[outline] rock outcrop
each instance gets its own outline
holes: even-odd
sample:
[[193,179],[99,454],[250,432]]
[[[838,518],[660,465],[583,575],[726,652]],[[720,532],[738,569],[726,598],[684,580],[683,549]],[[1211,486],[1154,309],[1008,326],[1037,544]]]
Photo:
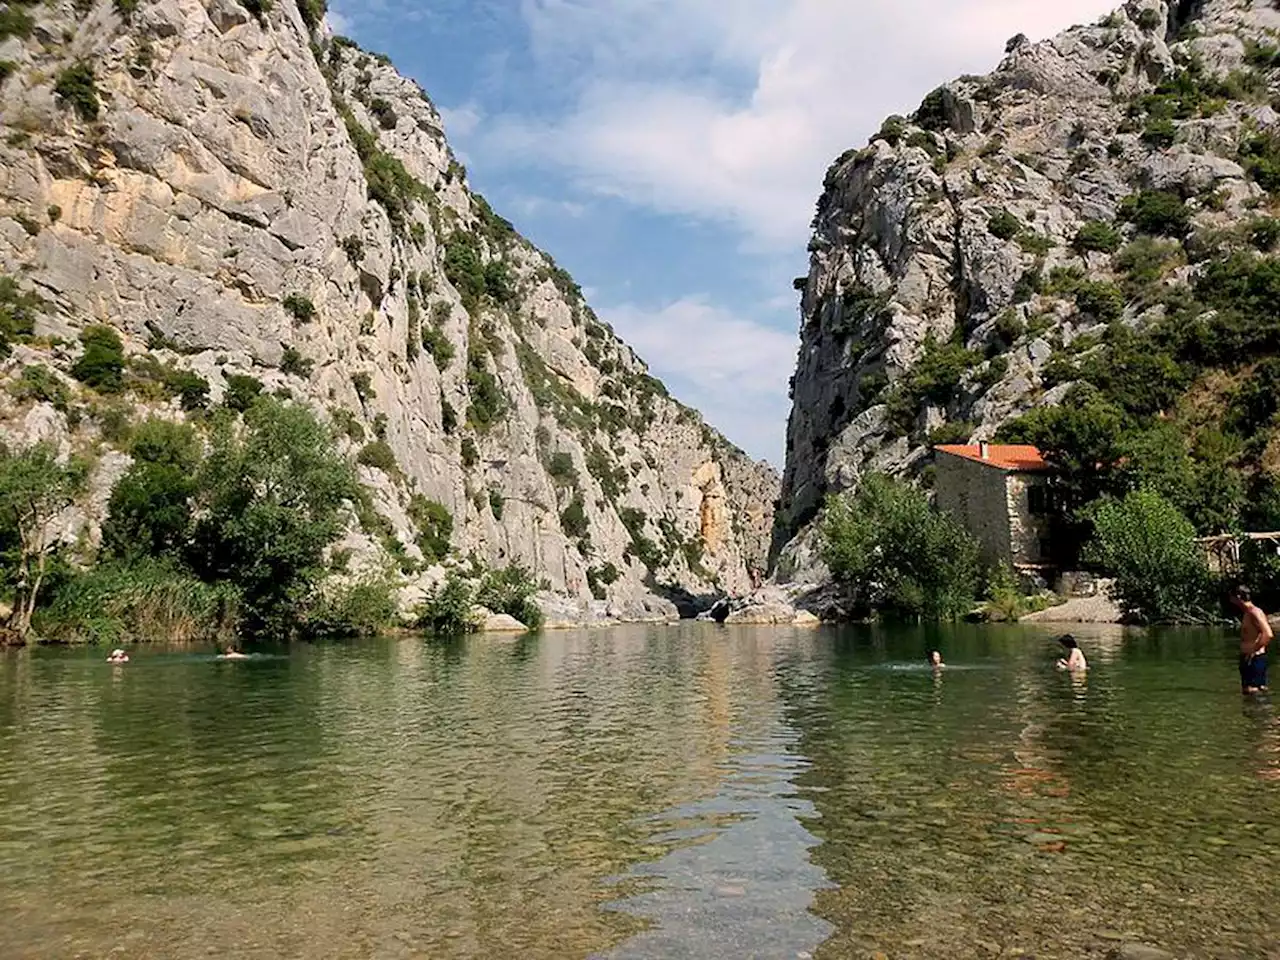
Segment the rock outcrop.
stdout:
[[810,273],[795,282],[802,295],[803,330],[774,553],[782,582],[823,581],[812,529],[826,495],[850,489],[869,470],[926,479],[932,443],[989,440],[1004,423],[1030,409],[1059,403],[1070,387],[1072,359],[1086,355],[1116,323],[1140,331],[1164,315],[1160,293],[1186,289],[1208,244],[1240,241],[1250,256],[1273,240],[1247,231],[1274,206],[1276,139],[1280,14],[1275,4],[1244,0],[1133,0],[1102,20],[1038,43],[1014,36],[998,69],[988,76],[961,78],[929,94],[912,118],[891,117],[866,148],[847,151],[829,168],[815,219]]
[[[128,463],[115,440],[122,420],[181,416],[200,399],[181,392],[191,373],[208,383],[210,404],[244,389],[286,394],[331,419],[355,457],[379,515],[348,538],[357,566],[395,557],[410,574],[440,561],[421,546],[424,506],[451,517],[450,553],[500,567],[520,562],[542,578],[565,612],[600,605],[617,615],[672,615],[667,590],[698,596],[749,590],[752,572],[765,566],[778,480],[769,466],[754,463],[668,394],[636,355],[596,318],[567,272],[525,241],[469,187],[429,98],[384,59],[325,33],[316,0],[242,5],[232,0],[61,1],[37,6],[12,5],[0,46],[0,274],[17,280],[9,297],[36,295],[35,327],[1,369],[10,386],[32,367],[44,367],[66,396],[9,390],[0,402],[0,433],[7,442],[44,438],[99,452],[93,497],[74,531],[91,547],[112,481]],[[130,357],[130,389],[119,397],[100,397],[65,375],[79,354],[78,334],[90,323],[117,329]]]

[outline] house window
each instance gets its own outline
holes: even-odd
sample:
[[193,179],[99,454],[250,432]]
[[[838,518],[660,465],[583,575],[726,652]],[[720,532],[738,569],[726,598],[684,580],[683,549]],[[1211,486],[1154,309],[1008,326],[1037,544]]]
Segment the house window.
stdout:
[[1045,486],[1031,486],[1028,491],[1028,505],[1029,511],[1033,516],[1040,517],[1048,516],[1052,513],[1053,499],[1050,489]]

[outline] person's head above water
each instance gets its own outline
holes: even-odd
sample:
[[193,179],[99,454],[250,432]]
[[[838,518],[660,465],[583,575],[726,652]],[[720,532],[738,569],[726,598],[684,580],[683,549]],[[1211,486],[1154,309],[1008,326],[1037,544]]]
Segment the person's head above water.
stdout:
[[937,666],[942,664],[942,657],[940,651],[936,650],[929,650],[926,656],[927,662],[931,665]]
[[1078,649],[1078,644],[1074,637],[1070,634],[1065,634],[1057,638],[1057,642],[1067,649]]
[[1228,596],[1229,602],[1234,606],[1242,610],[1251,603],[1252,597],[1251,592],[1247,586],[1239,584],[1232,589]]

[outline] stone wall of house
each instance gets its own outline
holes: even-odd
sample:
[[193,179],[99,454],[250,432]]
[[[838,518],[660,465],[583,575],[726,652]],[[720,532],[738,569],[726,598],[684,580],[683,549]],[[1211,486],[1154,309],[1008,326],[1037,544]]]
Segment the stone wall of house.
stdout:
[[[984,563],[1009,562],[1012,556],[1010,508],[1014,498],[1005,471],[939,451],[936,463],[936,490],[938,506],[960,520],[980,544]],[[1021,500],[1027,502],[1024,491]]]
[[1048,562],[1041,548],[1041,541],[1049,536],[1048,518],[1033,516],[1030,506],[1030,490],[1043,482],[1038,476],[1026,474],[1006,474],[1008,531],[1011,562],[1016,565],[1025,564],[1033,565]]

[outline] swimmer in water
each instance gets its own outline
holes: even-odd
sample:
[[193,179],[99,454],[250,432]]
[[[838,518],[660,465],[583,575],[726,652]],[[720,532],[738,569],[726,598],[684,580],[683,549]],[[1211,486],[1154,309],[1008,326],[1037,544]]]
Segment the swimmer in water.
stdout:
[[218,655],[217,659],[224,660],[246,660],[250,658],[247,655],[238,651],[234,645],[228,645],[221,654]]
[[129,657],[123,649],[116,648],[111,652],[107,659],[107,663],[117,664],[121,664],[129,662]]
[[1056,639],[1068,652],[1067,657],[1057,660],[1057,669],[1076,673],[1088,671],[1088,665],[1085,657],[1074,637],[1070,634],[1066,634]]
[[935,671],[946,668],[939,650],[930,650],[927,654],[926,658],[928,663]]

